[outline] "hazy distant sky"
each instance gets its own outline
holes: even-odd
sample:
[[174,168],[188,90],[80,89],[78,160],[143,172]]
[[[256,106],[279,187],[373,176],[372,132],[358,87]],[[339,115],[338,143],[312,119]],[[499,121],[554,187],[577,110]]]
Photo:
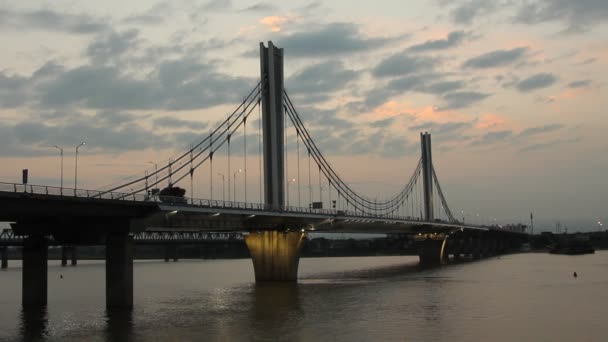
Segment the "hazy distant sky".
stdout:
[[[532,210],[540,221],[579,222],[593,229],[595,221],[608,219],[608,144],[607,140],[608,0],[565,0],[289,1],[65,1],[0,1],[0,181],[19,182],[21,169],[30,168],[32,183],[59,185],[59,157],[52,144],[66,148],[65,183],[72,185],[74,146],[86,139],[79,160],[79,184],[85,188],[95,188],[151,166],[150,161],[162,163],[200,137],[241,100],[259,79],[258,43],[270,40],[285,50],[286,86],[314,137],[342,176],[371,197],[389,196],[412,173],[419,155],[419,131],[432,132],[434,163],[452,209],[476,217],[526,221]],[[196,179],[196,197],[207,197],[207,175]],[[257,186],[251,186],[250,193],[257,194]]]

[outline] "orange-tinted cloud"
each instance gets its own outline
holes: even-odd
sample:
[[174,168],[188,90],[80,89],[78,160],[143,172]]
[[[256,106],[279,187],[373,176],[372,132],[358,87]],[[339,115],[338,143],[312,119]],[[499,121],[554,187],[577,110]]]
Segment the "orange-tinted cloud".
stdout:
[[488,130],[501,127],[501,126],[505,125],[506,121],[504,118],[496,114],[493,114],[490,113],[482,115],[475,127],[479,129],[484,129]]
[[291,18],[284,16],[268,16],[261,19],[260,23],[267,27],[273,32],[277,32],[281,31],[283,25],[288,22],[291,21]]

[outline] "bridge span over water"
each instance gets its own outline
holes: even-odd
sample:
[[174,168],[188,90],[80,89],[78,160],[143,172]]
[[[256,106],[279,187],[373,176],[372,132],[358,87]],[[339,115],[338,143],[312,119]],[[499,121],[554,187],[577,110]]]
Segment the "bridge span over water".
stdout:
[[[153,229],[175,230],[196,229],[202,231],[243,232],[252,258],[256,281],[296,281],[300,251],[308,232],[396,234],[411,235],[417,240],[421,264],[439,264],[451,254],[455,259],[466,255],[474,259],[512,251],[528,238],[518,225],[505,227],[467,224],[452,214],[433,165],[430,133],[421,133],[421,156],[413,171],[391,198],[379,200],[362,195],[339,176],[316,144],[283,86],[283,51],[269,43],[267,47],[260,43],[261,79],[238,107],[208,135],[165,164],[131,177],[125,181],[94,190],[8,183],[0,183],[0,221],[10,221],[15,234],[23,237],[23,306],[38,306],[47,304],[47,249],[50,239],[64,245],[101,244],[106,245],[106,302],[108,307],[131,307],[133,303],[133,251],[134,235]],[[252,113],[258,108],[260,198],[257,202],[248,197],[247,156],[247,122],[255,121]],[[214,199],[214,185],[213,157],[225,152],[228,157],[228,200],[225,189],[226,175],[222,175],[222,200]],[[236,137],[242,137],[244,168],[231,172],[230,163]],[[194,174],[209,177],[209,199],[197,199],[194,195]],[[301,184],[300,146],[308,166],[308,186]],[[177,184],[188,187],[189,180],[190,196],[171,196]],[[243,173],[243,201],[238,201],[236,180],[239,173]],[[312,164],[318,176],[318,198],[313,199]],[[293,158],[297,160],[297,171],[293,171]],[[294,141],[289,149],[287,135]],[[292,185],[298,192],[288,193]],[[309,191],[302,197],[302,188]]]

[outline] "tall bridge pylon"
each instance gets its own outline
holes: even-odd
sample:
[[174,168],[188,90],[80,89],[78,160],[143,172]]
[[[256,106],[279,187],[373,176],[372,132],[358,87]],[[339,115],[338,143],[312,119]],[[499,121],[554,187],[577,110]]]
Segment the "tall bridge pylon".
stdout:
[[264,200],[266,205],[273,209],[280,209],[285,203],[284,181],[285,177],[284,166],[284,129],[285,125],[283,107],[283,81],[284,77],[283,68],[283,49],[277,48],[269,40],[267,48],[260,42],[261,84],[262,122],[263,140],[264,180]]
[[431,146],[431,135],[427,132],[420,133],[421,141],[421,156],[422,164],[423,186],[424,219],[429,222],[434,220],[433,195],[433,170]]

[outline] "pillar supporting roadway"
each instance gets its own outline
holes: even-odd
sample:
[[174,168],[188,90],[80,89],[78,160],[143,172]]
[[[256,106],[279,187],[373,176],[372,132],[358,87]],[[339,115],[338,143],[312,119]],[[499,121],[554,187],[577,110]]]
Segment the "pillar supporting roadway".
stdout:
[[298,272],[299,260],[301,251],[306,235],[305,233],[291,231],[266,231],[252,232],[244,238],[250,252],[254,268],[255,278],[257,282],[272,281],[296,281]]

